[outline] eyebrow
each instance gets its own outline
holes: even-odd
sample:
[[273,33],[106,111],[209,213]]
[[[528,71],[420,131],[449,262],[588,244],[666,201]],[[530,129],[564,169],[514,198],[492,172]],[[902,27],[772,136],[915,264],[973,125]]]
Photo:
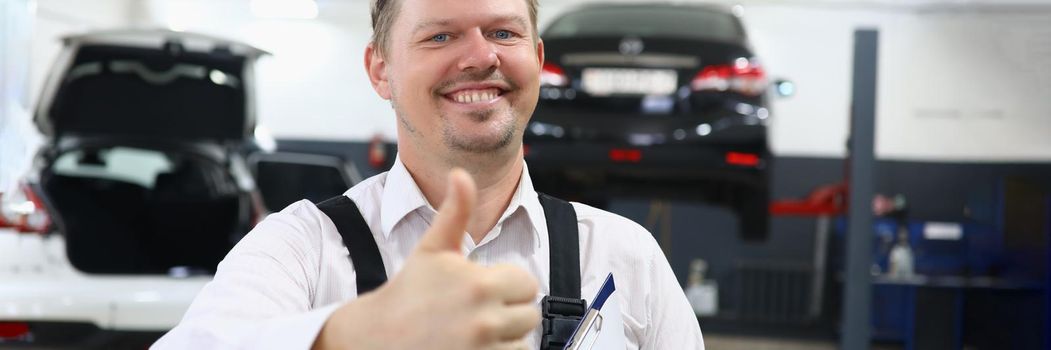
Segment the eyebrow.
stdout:
[[[421,22],[416,25],[412,32],[413,37],[420,32],[430,27],[440,27],[449,26],[455,22],[451,19],[438,19],[436,20],[430,20]],[[496,23],[503,23],[510,22],[520,26],[523,28],[529,28],[527,22],[523,17],[515,15],[507,15],[503,16],[498,16],[491,22]]]

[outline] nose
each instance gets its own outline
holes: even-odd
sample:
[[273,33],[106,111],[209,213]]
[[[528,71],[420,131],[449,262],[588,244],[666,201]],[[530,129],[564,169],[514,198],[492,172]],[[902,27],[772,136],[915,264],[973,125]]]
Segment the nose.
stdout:
[[500,61],[497,52],[496,45],[488,40],[480,30],[472,30],[463,41],[465,46],[463,54],[459,62],[458,67],[461,71],[474,70],[487,70],[492,68],[499,67]]

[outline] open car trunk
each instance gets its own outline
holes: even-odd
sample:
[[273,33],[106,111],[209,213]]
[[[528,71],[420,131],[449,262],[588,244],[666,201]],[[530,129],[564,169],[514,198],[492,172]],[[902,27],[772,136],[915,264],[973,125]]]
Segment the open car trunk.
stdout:
[[136,30],[92,33],[65,38],[63,51],[45,83],[34,117],[37,127],[45,136],[56,138],[67,136],[90,137],[137,137],[145,139],[192,140],[215,142],[241,142],[251,135],[255,127],[252,74],[254,62],[265,52],[244,44],[192,33]]
[[250,201],[242,194],[226,167],[216,160],[181,151],[114,146],[77,149],[61,153],[42,174],[41,185],[45,195],[53,208],[54,217],[65,236],[67,254],[73,266],[86,273],[125,274],[171,274],[176,275],[214,273],[218,263],[247,230],[250,218]]

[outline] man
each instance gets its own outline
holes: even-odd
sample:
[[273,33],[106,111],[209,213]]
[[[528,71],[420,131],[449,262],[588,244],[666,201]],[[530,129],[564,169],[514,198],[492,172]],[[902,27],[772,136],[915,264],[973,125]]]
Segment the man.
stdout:
[[[365,64],[372,86],[382,98],[390,100],[398,119],[399,158],[389,172],[367,179],[344,193],[357,205],[379,249],[390,281],[359,297],[355,285],[358,270],[348,260],[348,250],[332,220],[311,203],[303,200],[264,220],[235,247],[220,265],[214,280],[202,290],[180,324],[156,344],[158,348],[209,347],[359,349],[479,349],[524,339],[529,348],[539,347],[539,296],[549,294],[549,230],[543,209],[526,171],[521,145],[523,130],[537,103],[544,46],[536,31],[536,0],[378,0],[373,3],[374,38],[365,51]],[[609,272],[615,274],[628,348],[671,349],[703,349],[700,328],[666,260],[651,235],[633,221],[574,202],[579,238],[581,295],[590,299]]]

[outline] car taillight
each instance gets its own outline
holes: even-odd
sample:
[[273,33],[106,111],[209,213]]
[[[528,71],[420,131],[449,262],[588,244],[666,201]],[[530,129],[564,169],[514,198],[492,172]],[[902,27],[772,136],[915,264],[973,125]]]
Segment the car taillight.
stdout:
[[18,341],[27,340],[32,337],[31,329],[28,323],[22,322],[0,322],[0,341]]
[[0,199],[0,215],[5,226],[15,228],[18,232],[29,233],[38,233],[42,234],[47,233],[50,228],[51,220],[44,205],[40,198],[29,185],[22,185],[19,190],[8,194]]
[[725,157],[726,163],[731,165],[751,167],[755,167],[759,166],[760,162],[760,158],[758,154],[735,152],[727,152]]
[[12,227],[12,225],[6,221],[6,216],[3,211],[4,202],[3,197],[3,192],[0,192],[0,228],[5,228]]
[[761,94],[766,88],[767,83],[764,71],[761,66],[754,62],[744,58],[738,58],[733,64],[715,65],[708,66],[695,76],[691,83],[692,91],[732,91],[746,95],[753,96]]
[[618,162],[625,162],[636,163],[640,162],[642,158],[642,154],[641,150],[637,149],[611,149],[609,152],[609,157],[611,161]]
[[569,79],[562,68],[552,63],[544,63],[540,75],[540,86],[554,86],[563,87],[568,85]]

